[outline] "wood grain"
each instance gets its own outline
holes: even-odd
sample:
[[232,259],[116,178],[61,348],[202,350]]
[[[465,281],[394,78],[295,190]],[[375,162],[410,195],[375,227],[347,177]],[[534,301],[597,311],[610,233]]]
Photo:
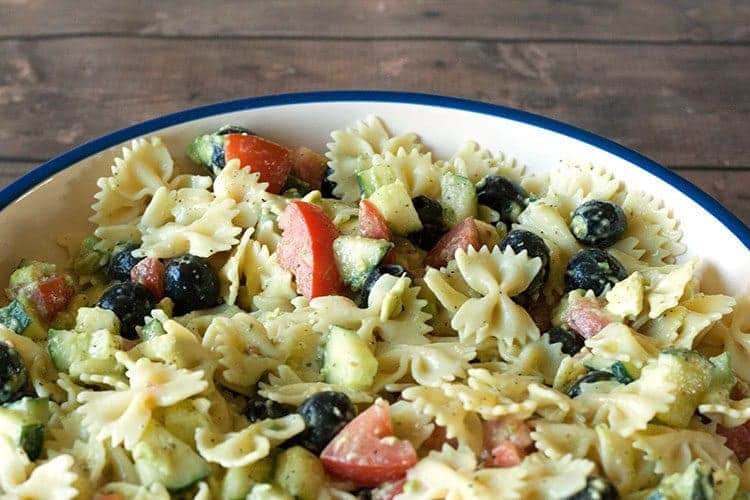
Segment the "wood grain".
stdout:
[[95,136],[161,114],[204,103],[258,94],[328,88],[369,88],[414,90],[469,97],[511,105],[566,121],[619,141],[671,166],[710,166],[743,167],[749,163],[746,127],[750,117],[750,87],[748,83],[750,47],[651,46],[645,58],[642,47],[626,45],[557,44],[474,42],[311,41],[265,40],[206,40],[196,43],[179,40],[81,37],[67,40],[0,41],[0,116],[13,118],[0,121],[0,154],[6,157],[42,160]]
[[351,38],[460,38],[506,40],[621,40],[664,42],[744,42],[750,40],[750,4],[745,0],[686,1],[608,0],[593,2],[589,0],[469,0],[455,1],[433,0],[413,1],[393,0],[363,1],[343,0],[223,1],[207,2],[200,0],[145,1],[100,0],[84,3],[74,0],[0,0],[0,36],[22,37],[89,34],[126,34],[130,36],[316,37]]

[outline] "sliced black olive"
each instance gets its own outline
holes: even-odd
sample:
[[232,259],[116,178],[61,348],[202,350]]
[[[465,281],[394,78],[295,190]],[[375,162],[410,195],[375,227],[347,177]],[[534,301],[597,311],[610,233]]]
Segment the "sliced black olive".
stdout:
[[334,190],[337,184],[329,178],[334,174],[334,170],[327,166],[321,183],[321,193],[324,198],[329,198],[340,199],[340,197],[334,194]]
[[216,135],[239,134],[256,135],[252,131],[244,127],[235,125],[224,125],[216,131]]
[[113,311],[120,321],[120,334],[127,339],[137,339],[136,326],[143,326],[145,318],[155,306],[156,300],[149,290],[140,283],[132,282],[124,282],[113,285],[104,292],[96,306]]
[[175,315],[181,315],[195,310],[209,308],[217,305],[219,301],[220,285],[218,276],[206,259],[189,254],[187,254],[170,259],[165,266],[165,294],[175,302]]
[[577,207],[573,214],[570,227],[573,234],[577,240],[586,245],[601,248],[609,247],[620,239],[627,229],[627,220],[624,212],[621,207],[608,201],[590,200]]
[[504,251],[506,247],[510,246],[516,254],[526,250],[529,258],[540,257],[542,266],[528,287],[523,293],[527,295],[531,298],[535,298],[545,285],[549,273],[550,263],[550,255],[548,247],[540,237],[534,233],[526,230],[515,229],[509,232],[500,243],[500,249]]
[[418,232],[410,234],[407,239],[423,250],[431,250],[448,229],[445,225],[443,218],[443,210],[441,205],[438,201],[426,196],[420,195],[411,200],[418,214],[423,229]]
[[282,404],[268,399],[258,397],[250,400],[244,412],[250,423],[270,419],[281,418],[294,412],[295,408],[291,406]]
[[493,175],[489,175],[482,180],[477,186],[478,202],[498,212],[500,218],[503,222],[510,223],[516,222],[519,215],[527,206],[529,195],[522,187],[505,177]]
[[598,296],[602,295],[607,288],[627,277],[627,272],[620,262],[613,256],[601,249],[592,248],[579,251],[569,262],[566,269],[564,278],[566,291],[580,289],[593,291]]
[[394,264],[381,264],[370,272],[364,282],[359,295],[357,298],[357,302],[360,307],[367,307],[370,292],[375,284],[383,275],[387,274],[398,277],[406,275],[408,276],[408,273],[402,266]]
[[573,399],[581,394],[582,384],[590,384],[592,383],[610,380],[615,380],[615,376],[609,372],[600,370],[596,370],[590,372],[579,379],[575,383],[568,391],[567,395]]
[[585,340],[581,335],[574,331],[563,326],[557,326],[546,332],[549,336],[551,344],[560,343],[562,352],[571,356],[577,354],[584,346]]
[[143,258],[133,256],[132,251],[138,248],[138,245],[131,243],[124,243],[126,244],[117,245],[114,250],[111,257],[106,271],[109,278],[114,281],[130,281],[130,275],[132,268]]
[[615,486],[605,478],[593,476],[587,479],[586,486],[581,490],[567,497],[565,500],[618,500],[620,496]]
[[323,391],[308,397],[299,407],[297,411],[304,419],[307,428],[295,438],[295,442],[318,455],[333,438],[342,430],[344,426],[356,416],[356,409],[346,394],[332,391]]
[[4,342],[0,342],[0,403],[5,403],[17,399],[21,390],[25,385],[28,379],[28,374],[27,369],[19,353],[8,344]]

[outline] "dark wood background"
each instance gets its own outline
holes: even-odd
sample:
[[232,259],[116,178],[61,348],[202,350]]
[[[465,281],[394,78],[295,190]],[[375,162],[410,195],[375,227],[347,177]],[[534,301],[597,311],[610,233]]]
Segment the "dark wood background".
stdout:
[[514,106],[560,119],[609,137],[666,165],[703,188],[750,224],[750,1],[574,0],[515,0],[411,1],[385,0],[169,1],[99,0],[92,2],[65,0],[0,0],[0,186],[5,184],[37,164],[84,141],[147,118],[201,104],[244,96],[317,89],[403,89],[468,97]]

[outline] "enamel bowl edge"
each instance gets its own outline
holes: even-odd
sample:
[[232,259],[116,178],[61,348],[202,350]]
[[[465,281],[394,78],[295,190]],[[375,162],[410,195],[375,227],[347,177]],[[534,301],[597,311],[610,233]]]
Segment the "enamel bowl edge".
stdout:
[[630,189],[643,190],[663,200],[680,223],[689,255],[698,255],[703,263],[703,286],[708,292],[747,293],[750,273],[750,229],[712,198],[689,182],[640,154],[594,134],[547,118],[510,108],[469,100],[425,94],[366,91],[333,91],[290,94],[250,98],[209,105],[156,118],[98,138],[52,159],[0,190],[0,282],[7,282],[9,272],[23,258],[62,260],[65,254],[56,243],[57,236],[70,232],[90,231],[89,216],[98,177],[108,174],[113,158],[119,154],[122,146],[137,137],[157,135],[163,138],[180,170],[194,170],[184,154],[187,144],[194,136],[230,123],[246,126],[257,133],[282,143],[306,145],[323,151],[332,130],[346,126],[371,114],[379,115],[393,134],[416,132],[437,158],[448,158],[465,140],[473,140],[494,152],[499,150],[525,165],[528,172],[543,172],[562,162],[594,163],[610,170]]

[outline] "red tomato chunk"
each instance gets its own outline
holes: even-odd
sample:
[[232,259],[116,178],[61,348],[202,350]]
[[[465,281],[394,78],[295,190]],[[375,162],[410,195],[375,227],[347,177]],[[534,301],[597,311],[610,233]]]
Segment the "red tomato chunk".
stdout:
[[594,297],[589,297],[571,296],[570,301],[564,314],[562,320],[569,325],[569,327],[587,339],[592,337],[599,333],[602,329],[612,322],[611,318],[604,308],[604,301]]
[[359,210],[359,222],[360,232],[363,237],[375,239],[391,240],[391,233],[384,218],[374,203],[368,200],[364,199],[360,201]]
[[45,321],[50,321],[60,312],[66,309],[70,300],[76,292],[73,287],[68,281],[65,275],[57,273],[40,279],[35,285],[30,295],[31,300],[34,304],[36,309]]
[[470,246],[477,249],[480,248],[480,235],[473,218],[467,218],[442,236],[433,249],[430,251],[425,260],[426,265],[438,268],[445,266],[449,261],[454,259],[456,250],[460,249],[467,250]]
[[328,445],[320,455],[326,471],[336,477],[353,482],[357,487],[374,487],[389,481],[396,481],[403,478],[408,470],[417,462],[416,451],[409,441],[394,438],[389,406],[384,400],[378,400],[371,406],[348,424]]
[[295,201],[289,204],[278,222],[282,230],[282,237],[277,249],[277,253],[280,266],[294,274],[299,292],[309,299],[320,296],[337,294],[344,287],[334,258],[333,242],[338,236],[337,229],[320,207],[307,202]]
[[292,161],[291,174],[316,189],[320,189],[323,177],[327,164],[326,158],[322,155],[306,147],[300,146],[291,151],[291,155]]
[[227,134],[225,141],[225,158],[227,162],[234,159],[239,159],[242,168],[247,167],[253,172],[260,172],[260,181],[268,183],[268,191],[272,193],[279,193],[284,184],[292,166],[289,150],[282,146],[257,136],[244,134]]
[[718,424],[717,433],[727,439],[725,446],[733,451],[741,463],[750,458],[750,422],[732,428],[724,427]]
[[158,259],[149,257],[143,259],[134,266],[131,270],[131,281],[139,283],[145,286],[150,291],[157,301],[165,297],[164,286],[165,265]]

